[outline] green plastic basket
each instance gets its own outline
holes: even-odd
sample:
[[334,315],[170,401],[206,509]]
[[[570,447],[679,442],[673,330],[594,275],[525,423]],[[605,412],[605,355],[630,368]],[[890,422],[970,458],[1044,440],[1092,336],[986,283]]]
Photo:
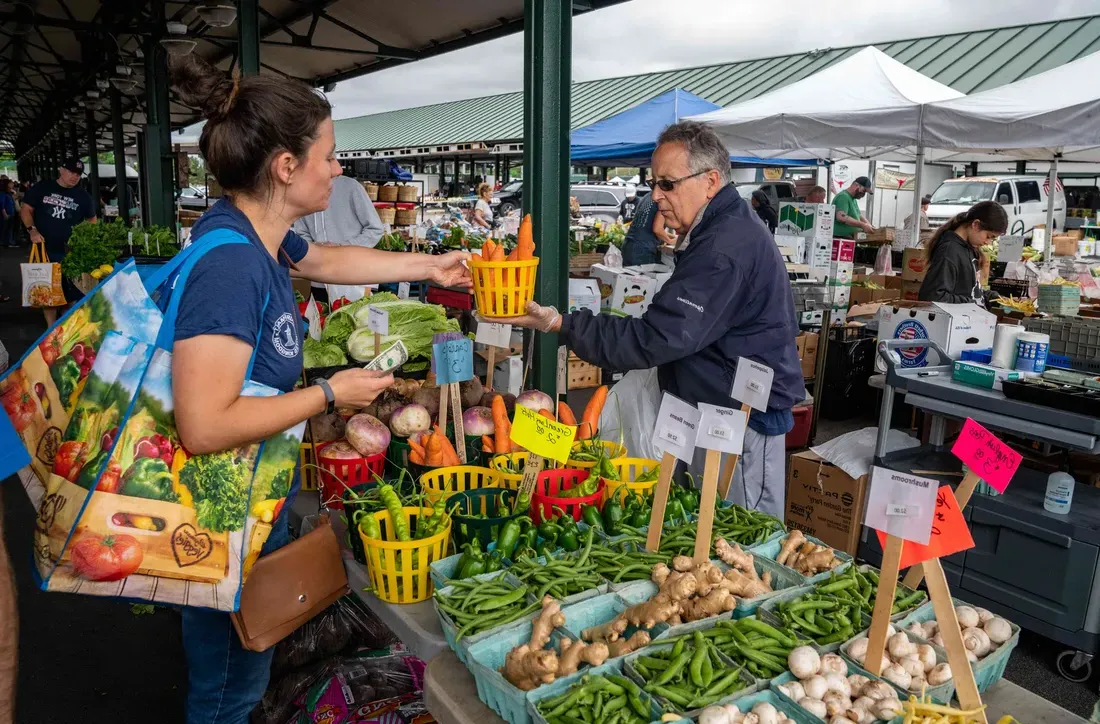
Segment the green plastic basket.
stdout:
[[[565,606],[562,610],[565,620],[562,628],[576,639],[580,640],[585,629],[603,624],[611,621],[633,604],[626,601],[616,593],[606,593]],[[648,631],[652,642],[670,627],[665,623],[659,623]],[[629,625],[620,638],[627,639],[640,629]]]
[[822,724],[822,720],[816,717],[784,697],[778,692],[769,688],[750,694],[731,703],[744,713],[750,712],[755,705],[761,702],[766,702],[771,704],[777,709],[798,724]]
[[[527,704],[532,720],[538,724],[548,724],[547,720],[537,709],[538,703],[545,699],[563,694],[584,676],[611,673],[624,676],[623,665],[623,659],[619,658],[597,667],[582,670],[544,686],[527,693]],[[642,702],[650,708],[650,722],[657,722],[661,719],[662,711],[659,703],[650,695],[643,691],[639,693]]]
[[[731,670],[741,668],[740,678],[745,687],[719,700],[714,705],[720,705],[733,702],[743,697],[756,692],[757,686],[755,679],[745,669],[740,667],[723,654],[719,653],[719,658],[726,668],[720,671],[715,671],[715,678],[726,674]],[[624,657],[624,669],[630,678],[644,688],[646,681],[638,672],[633,664],[638,658],[673,649],[674,643],[659,643],[631,653]],[[662,696],[654,695],[655,699],[660,703],[664,712],[680,714],[687,719],[697,719],[703,708],[682,711],[674,704]]]
[[[834,573],[846,570],[852,564],[853,558],[848,554],[834,548],[834,555],[843,562],[836,568],[808,577],[787,566],[778,563],[776,559],[782,547],[783,540],[788,534],[784,533],[778,536],[774,536],[764,543],[751,547],[748,552],[758,556],[762,556],[774,562],[799,577],[800,581],[804,583],[815,583],[827,579]],[[820,545],[826,545],[822,540],[807,535],[805,540]]]
[[[936,687],[928,686],[924,691],[926,696],[941,704],[949,704],[955,692],[955,681],[953,679]],[[840,650],[841,656],[852,665],[861,666],[848,653],[849,648],[854,641],[866,637],[866,632],[845,643]],[[897,690],[902,701],[906,701],[911,694],[920,696],[920,692],[910,692],[890,682],[893,687]],[[947,663],[946,653],[937,647],[933,647],[936,654],[937,664]],[[912,642],[918,644],[927,644],[924,640],[908,632],[903,631]]]
[[495,542],[500,529],[506,522],[526,516],[526,511],[503,516],[499,515],[501,501],[510,508],[518,494],[515,490],[490,487],[469,490],[452,494],[446,501],[447,510],[455,510],[452,514],[452,537],[457,551],[462,545],[477,540],[482,551],[486,550],[491,543]]

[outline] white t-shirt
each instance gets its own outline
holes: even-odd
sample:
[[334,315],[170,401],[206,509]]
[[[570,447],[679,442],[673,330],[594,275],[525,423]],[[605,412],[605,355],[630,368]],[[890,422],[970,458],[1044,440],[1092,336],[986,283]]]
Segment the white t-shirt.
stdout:
[[493,212],[488,202],[483,199],[478,199],[475,206],[475,215],[478,210],[480,210],[482,214],[482,218],[487,222],[491,224],[493,220],[494,216]]

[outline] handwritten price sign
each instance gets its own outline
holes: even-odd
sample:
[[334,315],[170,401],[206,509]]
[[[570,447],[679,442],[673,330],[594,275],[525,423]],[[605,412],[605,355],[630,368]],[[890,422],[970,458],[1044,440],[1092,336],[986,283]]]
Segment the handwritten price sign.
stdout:
[[[945,485],[939,488],[935,505],[930,538],[926,546],[906,540],[903,546],[899,567],[903,569],[936,558],[942,558],[974,547],[974,542],[959,505],[951,488]],[[879,543],[885,548],[886,534],[878,530]]]
[[472,341],[467,338],[448,341],[433,345],[433,357],[436,361],[436,378],[438,386],[465,381],[472,379],[473,375],[472,349]]
[[996,436],[974,420],[968,418],[965,423],[959,436],[952,448],[952,453],[976,474],[1001,493],[1007,488],[1022,459],[1021,455],[1000,440]]
[[[437,359],[436,346],[448,341],[464,339],[462,333],[458,332],[445,332],[443,333],[434,333],[432,340],[433,352],[430,364],[430,370],[432,374],[438,374],[437,367]],[[437,384],[444,384],[442,383],[437,381]]]
[[523,406],[517,405],[515,409],[515,417],[510,436],[511,440],[519,446],[539,456],[556,460],[564,463],[569,457],[576,433],[576,427],[554,422]]

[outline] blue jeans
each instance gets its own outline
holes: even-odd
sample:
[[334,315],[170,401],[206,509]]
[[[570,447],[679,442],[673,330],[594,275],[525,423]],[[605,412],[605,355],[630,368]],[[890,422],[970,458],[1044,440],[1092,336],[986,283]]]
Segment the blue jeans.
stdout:
[[[264,652],[254,652],[243,649],[228,613],[185,607],[182,611],[183,642],[188,669],[188,690],[186,702],[186,724],[247,724],[250,713],[261,700],[268,686],[274,647]],[[287,504],[276,522],[261,552],[261,557],[289,543]]]

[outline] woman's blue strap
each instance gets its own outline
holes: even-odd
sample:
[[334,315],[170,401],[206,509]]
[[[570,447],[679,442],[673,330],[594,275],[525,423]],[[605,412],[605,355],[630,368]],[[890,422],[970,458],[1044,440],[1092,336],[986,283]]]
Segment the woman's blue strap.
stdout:
[[151,294],[162,287],[166,281],[176,273],[187,259],[196,253],[204,246],[201,242],[210,236],[210,232],[199,239],[193,239],[191,244],[184,248],[175,256],[165,263],[159,266],[147,276],[143,280],[146,290]]

